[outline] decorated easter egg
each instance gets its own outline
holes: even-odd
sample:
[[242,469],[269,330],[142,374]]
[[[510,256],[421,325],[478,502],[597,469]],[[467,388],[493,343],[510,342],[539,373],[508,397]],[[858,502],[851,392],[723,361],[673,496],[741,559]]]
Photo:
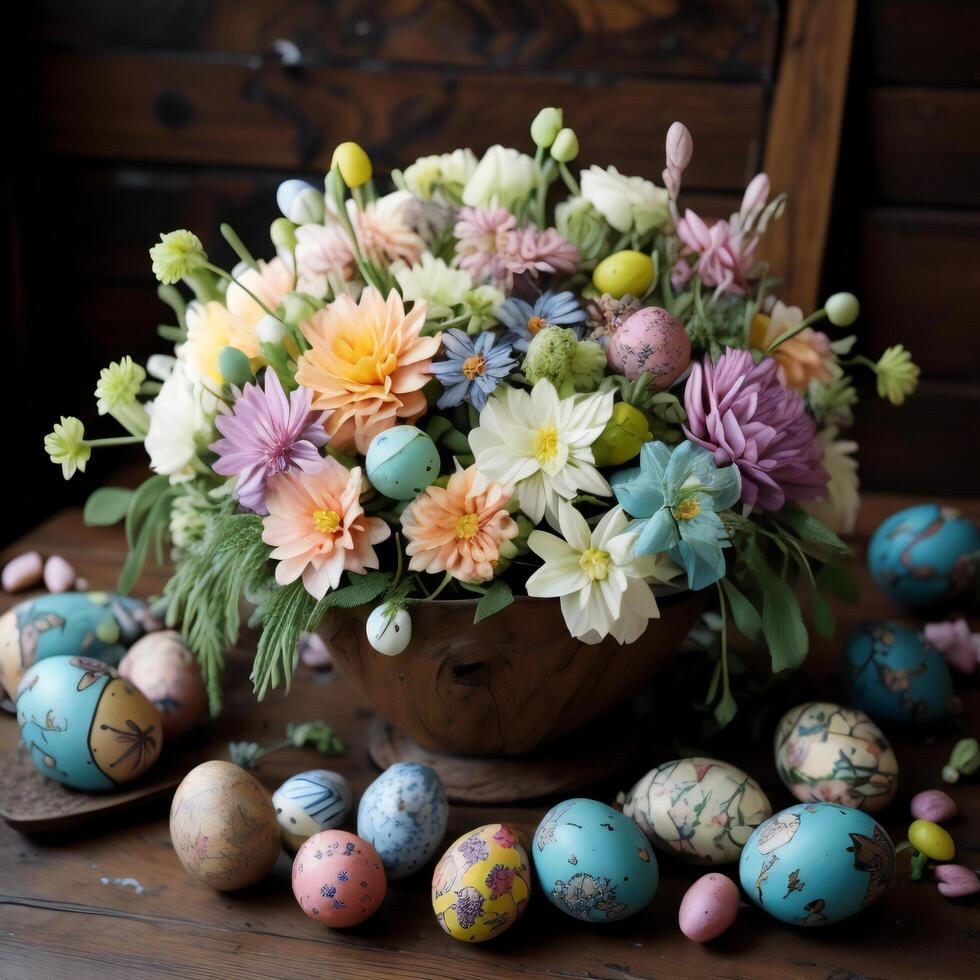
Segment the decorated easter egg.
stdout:
[[694,757],[664,763],[647,773],[627,794],[623,807],[624,814],[634,820],[654,845],[684,861],[696,864],[716,864],[736,861],[745,843],[757,825],[772,815],[772,807],[757,782],[735,766],[713,759]]
[[869,569],[878,584],[899,603],[911,609],[922,608],[956,596],[968,588],[974,580],[975,568],[969,556],[980,550],[980,529],[956,509],[935,504],[921,504],[898,512],[887,519],[877,528],[868,545]]
[[337,828],[346,818],[352,807],[352,792],[346,779],[337,772],[320,769],[300,773],[287,779],[273,794],[273,802],[285,845],[294,853],[306,839],[321,831]]
[[860,710],[823,702],[812,702],[799,705],[786,713],[777,726],[774,743],[776,768],[782,781],[795,797],[803,801],[829,802],[873,812],[883,809],[893,798],[898,788],[898,763],[890,744],[879,728]]
[[369,446],[365,462],[367,476],[372,485],[384,495],[397,500],[411,500],[428,487],[439,474],[439,457],[437,448],[429,436],[414,426],[400,425],[386,430],[374,437]]
[[208,700],[206,689],[197,660],[176,631],[167,630],[146,635],[134,644],[120,662],[119,673],[153,702],[161,713],[164,734],[168,740],[180,737],[200,723],[206,712]]
[[333,828],[316,834],[303,843],[295,857],[292,869],[292,889],[297,902],[308,916],[332,928],[344,928],[359,925],[379,909],[386,894],[387,882],[381,859],[375,848],[358,836]]
[[611,922],[626,918],[645,908],[656,894],[659,880],[658,864],[649,843],[637,824],[612,807],[593,800],[578,798],[559,803],[548,812],[535,832],[532,848],[534,866],[543,891],[554,905],[572,917],[588,922]]
[[599,291],[618,299],[627,294],[641,298],[652,285],[657,270],[650,255],[634,250],[623,250],[608,256],[596,265],[593,275],[593,283]]
[[797,804],[774,815],[757,828],[742,851],[739,868],[742,889],[757,906],[783,922],[804,926],[822,926],[847,919],[872,903],[889,889],[895,878],[896,855],[893,843],[883,828],[869,815],[857,810],[828,803]]
[[418,763],[396,763],[383,772],[366,790],[359,803],[357,824],[358,834],[375,847],[380,855],[388,879],[394,880],[406,877],[423,867],[437,850],[445,833],[448,814],[448,805],[440,778],[434,769]]
[[211,760],[191,770],[179,785],[173,799],[170,814],[170,833],[174,849],[186,872],[217,891],[231,891],[252,885],[267,875],[281,852],[280,830],[270,795],[254,776],[230,762]]
[[412,622],[408,610],[403,608],[394,608],[386,603],[373,608],[365,624],[366,636],[373,649],[387,656],[395,656],[401,654],[407,647],[412,637]]
[[438,923],[450,936],[466,942],[481,942],[502,934],[520,917],[527,905],[531,884],[530,863],[515,831],[503,824],[489,824],[475,829],[459,837],[445,853],[436,866],[432,883],[432,902]]
[[678,923],[683,935],[695,942],[705,942],[718,937],[733,924],[736,918],[740,899],[738,888],[730,878],[718,873],[710,873],[701,877],[686,891],[679,908]]
[[632,314],[620,325],[612,336],[606,349],[610,367],[633,382],[643,373],[651,374],[650,387],[666,390],[688,368],[691,356],[691,344],[683,325],[666,311],[656,307],[645,307]]
[[948,717],[952,710],[954,694],[951,674],[947,662],[939,652],[925,641],[921,633],[891,621],[870,621],[857,626],[845,641],[842,668],[843,680],[849,701],[878,721],[906,725],[927,725]]
[[120,677],[114,669],[100,661],[82,657],[47,657],[29,667],[21,678],[16,705],[21,738],[37,769],[46,777],[81,790],[106,790],[139,778],[159,757],[163,742],[160,711],[128,681]]
[[147,632],[160,629],[162,625],[151,613],[146,603],[134,598],[102,592],[64,592],[25,600],[0,617],[0,684],[11,697],[15,694],[21,676],[26,668],[36,661],[53,656],[75,656],[99,659],[111,666],[116,666],[128,647]]

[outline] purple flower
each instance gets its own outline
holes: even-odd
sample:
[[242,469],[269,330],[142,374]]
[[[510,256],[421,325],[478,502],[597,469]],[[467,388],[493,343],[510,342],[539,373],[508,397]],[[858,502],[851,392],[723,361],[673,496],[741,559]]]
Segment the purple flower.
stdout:
[[459,845],[459,850],[466,862],[465,867],[468,868],[479,861],[484,860],[488,857],[488,851],[486,843],[476,834],[472,834]]
[[727,349],[714,364],[709,357],[702,364],[695,363],[685,386],[686,434],[692,441],[713,452],[718,467],[735,463],[742,475],[742,499],[750,508],[757,505],[765,511],[778,511],[788,500],[804,500],[824,497],[829,476],[821,464],[822,450],[813,419],[807,413],[801,395],[783,386],[778,379],[778,363],[769,357],[756,364],[750,351]]
[[212,467],[220,476],[237,476],[236,495],[242,507],[262,515],[268,514],[265,498],[266,485],[271,475],[293,469],[314,471],[322,464],[318,448],[326,443],[327,436],[323,426],[323,414],[311,412],[312,391],[301,387],[286,395],[275,371],[270,368],[265,371],[264,390],[256,384],[246,384],[230,415],[218,416],[216,426],[224,437],[209,447],[220,456]]
[[476,889],[470,886],[465,886],[458,891],[454,905],[459,923],[462,928],[467,929],[473,926],[477,918],[484,912],[484,898]]
[[512,890],[515,874],[514,870],[501,864],[496,864],[490,871],[485,880],[485,884],[490,890],[490,897],[495,900]]

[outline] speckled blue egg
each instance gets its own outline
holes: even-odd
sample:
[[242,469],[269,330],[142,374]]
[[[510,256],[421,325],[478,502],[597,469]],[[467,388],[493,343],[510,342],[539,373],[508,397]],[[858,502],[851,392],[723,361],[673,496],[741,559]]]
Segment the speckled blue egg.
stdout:
[[629,917],[646,907],[656,894],[659,878],[657,860],[645,835],[633,821],[612,807],[593,800],[578,798],[559,803],[548,812],[536,830],[532,846],[533,861],[542,889],[554,905],[572,917],[587,922],[613,922]]
[[783,922],[803,926],[822,926],[845,920],[865,908],[888,890],[895,879],[896,857],[893,843],[881,825],[865,812],[829,803],[798,804],[776,814],[758,826],[742,850],[739,867],[742,889],[757,906]]
[[935,504],[922,504],[901,511],[891,516],[878,527],[871,539],[868,548],[869,569],[878,584],[899,603],[911,609],[923,608],[958,595],[972,584],[975,572],[969,555],[980,550],[980,529],[956,509]]
[[397,500],[411,500],[431,484],[439,475],[439,455],[433,440],[424,432],[414,426],[402,425],[390,428],[376,436],[369,445],[365,463],[368,478],[372,485],[384,495]]
[[437,851],[445,834],[448,815],[448,805],[440,778],[433,768],[417,763],[396,763],[379,776],[363,794],[358,808],[357,835],[371,843],[380,856],[388,879],[399,879],[409,876],[424,866]]
[[927,725],[944,719],[951,713],[954,693],[951,673],[945,660],[937,650],[927,643],[919,632],[892,621],[879,620],[862,623],[849,634],[844,647],[842,674],[849,701],[878,722],[906,725]]
[[292,851],[296,851],[306,839],[319,832],[340,827],[350,811],[352,803],[352,794],[348,782],[340,773],[319,769],[303,772],[289,778],[277,789],[272,798],[285,844]]

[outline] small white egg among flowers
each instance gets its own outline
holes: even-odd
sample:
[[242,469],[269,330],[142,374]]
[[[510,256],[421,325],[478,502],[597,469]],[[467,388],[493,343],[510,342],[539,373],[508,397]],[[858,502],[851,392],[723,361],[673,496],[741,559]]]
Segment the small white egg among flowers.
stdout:
[[394,608],[389,604],[383,604],[376,607],[369,616],[366,623],[366,631],[368,642],[378,652],[387,656],[395,656],[403,653],[411,640],[412,628],[411,617],[405,608]]

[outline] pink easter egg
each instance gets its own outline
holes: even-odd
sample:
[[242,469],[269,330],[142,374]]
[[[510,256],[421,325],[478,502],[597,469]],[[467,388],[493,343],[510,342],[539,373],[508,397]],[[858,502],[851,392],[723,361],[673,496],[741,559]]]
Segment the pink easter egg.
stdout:
[[34,550],[19,555],[10,560],[4,567],[2,571],[2,586],[5,591],[15,593],[32,587],[40,581],[42,576],[43,562],[40,554]]
[[681,323],[663,309],[655,307],[645,307],[632,314],[619,326],[611,338],[607,347],[607,359],[613,370],[634,382],[643,372],[651,375],[650,387],[662,390],[668,388],[689,366],[691,355],[691,343]]
[[356,835],[339,830],[327,830],[312,836],[301,846],[294,860],[292,872],[293,893],[300,906],[308,916],[333,928],[345,928],[361,924],[378,910],[386,893],[386,879],[381,859],[372,845]]
[[76,570],[66,559],[59,555],[51,555],[44,564],[43,575],[45,586],[50,593],[61,593],[69,590],[76,583]]
[[706,942],[719,936],[734,923],[739,905],[739,890],[733,881],[723,874],[709,873],[700,878],[687,890],[680,905],[678,918],[680,929],[686,937],[695,942]]
[[913,797],[910,804],[910,812],[914,818],[927,820],[936,823],[941,823],[955,817],[957,810],[956,804],[950,796],[941,790],[934,790],[922,791]]

